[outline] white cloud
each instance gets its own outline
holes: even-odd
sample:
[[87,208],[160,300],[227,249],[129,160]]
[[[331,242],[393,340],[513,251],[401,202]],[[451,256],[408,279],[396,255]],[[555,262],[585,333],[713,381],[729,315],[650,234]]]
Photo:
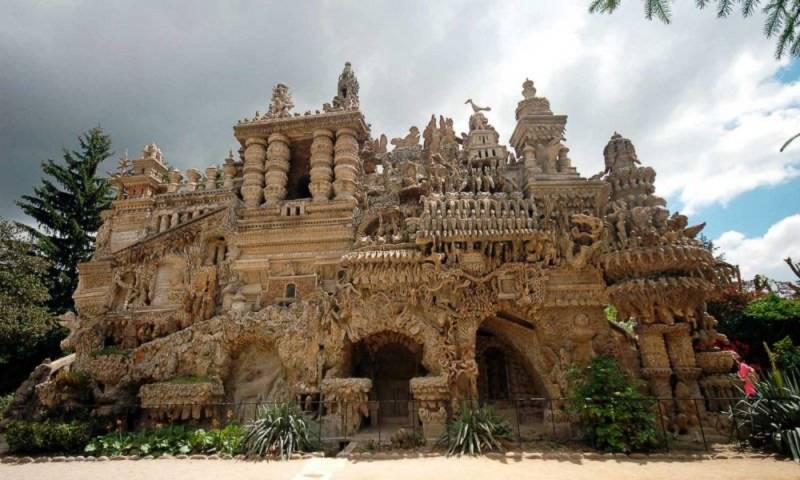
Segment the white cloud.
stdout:
[[785,218],[772,225],[763,236],[750,238],[737,231],[727,231],[714,240],[714,244],[724,252],[726,261],[739,265],[744,279],[750,279],[756,274],[761,274],[779,280],[796,280],[787,265],[783,262],[784,258],[791,256],[795,262],[800,260],[800,213]]
[[12,201],[38,180],[38,161],[58,154],[81,130],[100,123],[112,133],[117,152],[138,152],[143,144],[156,140],[174,166],[200,168],[222,159],[234,142],[229,129],[235,120],[265,109],[272,85],[281,80],[292,87],[298,110],[315,109],[332,97],[342,62],[351,60],[361,83],[362,108],[375,134],[404,135],[410,125],[422,126],[432,113],[452,116],[459,131],[466,129],[469,110],[462,102],[469,97],[492,107],[490,119],[506,140],[511,134],[522,81],[529,76],[557,113],[569,114],[567,138],[575,164],[586,177],[602,169],[602,149],[615,129],[633,140],[643,162],[656,168],[658,194],[678,199],[687,214],[722,204],[752,189],[776,184],[800,174],[800,142],[781,155],[778,146],[800,128],[800,82],[784,85],[773,78],[784,62],[773,60],[774,41],[763,38],[761,17],[716,19],[712,10],[698,10],[691,1],[675,2],[673,24],[645,21],[639,0],[626,0],[614,15],[589,15],[588,0],[451,1],[439,2],[263,2],[257,9],[242,1],[230,6],[196,0],[189,9],[161,4],[77,1],[44,7],[30,2],[10,2],[0,19],[0,74],[5,88],[0,90],[0,139],[8,178],[0,178],[0,215],[16,210]]

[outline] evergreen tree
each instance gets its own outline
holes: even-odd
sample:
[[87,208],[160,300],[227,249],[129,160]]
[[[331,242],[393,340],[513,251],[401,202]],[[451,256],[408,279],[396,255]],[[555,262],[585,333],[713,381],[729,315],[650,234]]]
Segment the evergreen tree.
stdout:
[[35,250],[24,230],[11,222],[0,219],[0,369],[3,373],[0,377],[0,394],[16,387],[34,366],[47,356],[55,356],[58,352],[58,342],[62,336],[61,329],[45,306],[49,298],[48,290],[45,281],[49,267],[48,262],[36,254]]
[[[766,16],[764,27],[764,33],[767,38],[776,38],[775,58],[780,58],[788,52],[792,57],[800,57],[800,32],[798,28],[800,21],[800,0],[738,0],[695,0],[696,5],[701,9],[713,4],[718,17],[722,18],[730,15],[737,5],[741,5],[741,12],[744,17],[751,17],[764,2],[762,10]],[[643,0],[645,8],[645,17],[649,20],[656,18],[667,24],[671,22],[672,15],[671,8],[672,0]],[[620,5],[623,0],[592,0],[589,9],[590,13],[613,13]]]
[[64,165],[48,160],[41,165],[45,175],[40,186],[35,188],[33,195],[23,195],[22,200],[16,203],[36,221],[41,230],[25,227],[33,237],[39,254],[50,262],[50,274],[48,280],[51,297],[49,305],[53,313],[61,313],[73,307],[72,294],[77,286],[77,265],[90,258],[94,245],[94,235],[102,223],[100,212],[109,207],[112,199],[111,188],[106,180],[97,174],[100,164],[112,155],[110,137],[98,126],[79,136],[79,150],[70,151],[65,148],[63,153]]

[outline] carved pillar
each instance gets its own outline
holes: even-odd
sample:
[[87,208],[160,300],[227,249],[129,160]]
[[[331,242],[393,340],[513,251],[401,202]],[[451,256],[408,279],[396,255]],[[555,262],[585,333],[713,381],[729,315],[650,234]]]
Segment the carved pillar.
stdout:
[[213,190],[217,188],[216,186],[217,172],[218,170],[216,166],[210,166],[206,168],[206,173],[205,190]]
[[698,415],[702,416],[705,412],[705,407],[698,381],[702,373],[702,369],[697,366],[696,360],[691,338],[689,324],[682,323],[674,326],[665,337],[672,367],[678,380],[675,389],[675,395],[679,413],[683,415],[688,424],[682,427],[695,427],[699,421]]
[[170,219],[169,215],[164,214],[166,215],[161,215],[159,218],[159,223],[158,232],[162,232],[168,229],[169,227]]
[[257,207],[261,204],[264,178],[263,171],[264,161],[266,157],[265,140],[258,138],[249,138],[245,143],[245,148],[243,174],[243,181],[241,189],[242,197],[247,208],[253,208]]
[[232,163],[226,163],[223,167],[223,189],[230,190],[234,188],[234,180],[236,172],[236,166]]
[[335,198],[338,200],[350,200],[355,199],[356,183],[358,172],[358,145],[355,131],[348,128],[344,128],[336,131],[336,141],[334,149],[334,165],[335,179],[334,184]]
[[286,197],[290,156],[289,139],[285,135],[277,133],[273,133],[269,138],[268,142],[265,179],[266,185],[264,192],[266,202],[273,203],[282,200]]
[[529,198],[533,196],[534,192],[534,188],[535,176],[537,173],[541,173],[541,169],[536,162],[535,153],[535,148],[529,144],[526,144],[523,150],[523,155],[526,172],[526,179],[525,192]]
[[640,353],[642,361],[643,373],[649,380],[654,394],[660,397],[671,397],[671,389],[669,379],[671,375],[670,360],[668,355],[664,337],[664,329],[662,325],[648,324],[642,324],[637,327],[637,333],[639,337],[639,343]]
[[170,193],[173,193],[177,191],[180,185],[182,178],[183,178],[181,172],[176,169],[174,169],[169,172],[169,184],[166,190]]
[[434,377],[418,377],[410,379],[410,388],[418,409],[417,413],[422,424],[423,435],[425,439],[435,439],[440,437],[445,430],[447,417],[446,406],[449,399],[449,388],[447,376],[436,376]]
[[196,191],[201,181],[202,177],[201,173],[195,169],[187,169],[187,176],[186,191]]
[[325,201],[329,199],[331,195],[332,187],[331,183],[333,175],[332,169],[333,157],[333,134],[330,130],[322,129],[314,130],[313,137],[313,141],[311,146],[310,169],[310,180],[309,189],[315,202]]

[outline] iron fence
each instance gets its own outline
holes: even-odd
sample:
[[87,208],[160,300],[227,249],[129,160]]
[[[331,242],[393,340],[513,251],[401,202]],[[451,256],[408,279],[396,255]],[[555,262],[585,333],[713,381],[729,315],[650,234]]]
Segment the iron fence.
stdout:
[[[439,437],[427,430],[419,411],[429,407],[431,403],[414,400],[371,400],[364,402],[307,399],[296,403],[297,407],[312,423],[317,441],[321,443],[344,443],[354,440],[372,443],[376,449],[389,444],[400,429],[431,442]],[[221,402],[199,404],[187,403],[136,405],[75,405],[63,408],[56,416],[92,419],[99,430],[121,432],[180,423],[206,427],[221,428],[231,423],[245,424],[255,418],[260,411],[283,402],[244,402],[232,403]],[[694,448],[708,451],[711,443],[741,441],[742,433],[735,418],[726,414],[720,406],[732,406],[742,398],[647,398],[640,399],[648,406],[656,417],[656,428],[661,439],[660,446],[663,450]],[[522,447],[533,442],[551,442],[564,444],[583,440],[583,436],[577,425],[575,414],[567,410],[565,398],[520,397],[512,399],[483,399],[464,402],[482,406],[490,406],[508,425],[512,433],[512,442]],[[600,404],[617,401],[613,398],[585,399]],[[445,411],[449,417],[458,406],[448,404]]]

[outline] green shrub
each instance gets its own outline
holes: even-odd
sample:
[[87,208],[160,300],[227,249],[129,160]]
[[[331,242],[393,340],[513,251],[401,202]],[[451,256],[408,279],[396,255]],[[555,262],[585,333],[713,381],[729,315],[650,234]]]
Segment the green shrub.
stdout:
[[67,422],[45,421],[29,421],[17,420],[12,422],[7,426],[6,433],[10,451],[16,453],[73,453],[82,451],[84,447],[91,437],[91,427],[88,423],[80,421]]
[[784,371],[800,371],[800,345],[794,345],[790,337],[787,336],[780,340],[774,343],[773,348],[774,358],[775,362],[780,369]]
[[571,385],[567,400],[567,410],[577,416],[582,430],[587,440],[597,449],[619,452],[627,452],[646,449],[654,445],[657,438],[656,417],[653,411],[655,401],[643,395],[640,390],[640,385],[620,370],[616,362],[612,358],[598,357],[583,367],[573,366],[569,373]]
[[795,462],[800,462],[800,380],[795,372],[784,373],[774,367],[766,377],[755,382],[756,395],[739,400],[729,413],[740,429],[747,435],[749,443],[753,446],[791,455]]
[[149,455],[158,456],[167,454],[171,455],[197,453],[237,454],[242,452],[244,431],[239,424],[231,424],[222,429],[212,429],[188,428],[181,425],[173,425],[156,429],[149,429],[136,432],[122,433],[115,432],[94,438],[85,447],[84,452],[94,455]]
[[249,454],[260,456],[274,455],[287,460],[293,452],[308,451],[315,448],[311,433],[312,423],[307,419],[296,405],[292,403],[280,403],[282,404],[262,406],[259,410],[255,420],[248,425],[245,440],[245,448]]
[[445,432],[437,443],[448,446],[448,455],[459,454],[468,454],[473,455],[494,450],[504,450],[502,441],[511,439],[511,429],[503,419],[495,413],[491,407],[473,407],[464,405],[458,415],[448,422]]
[[15,394],[12,392],[4,395],[0,395],[0,419],[2,419],[3,415],[10,405],[13,399]]

